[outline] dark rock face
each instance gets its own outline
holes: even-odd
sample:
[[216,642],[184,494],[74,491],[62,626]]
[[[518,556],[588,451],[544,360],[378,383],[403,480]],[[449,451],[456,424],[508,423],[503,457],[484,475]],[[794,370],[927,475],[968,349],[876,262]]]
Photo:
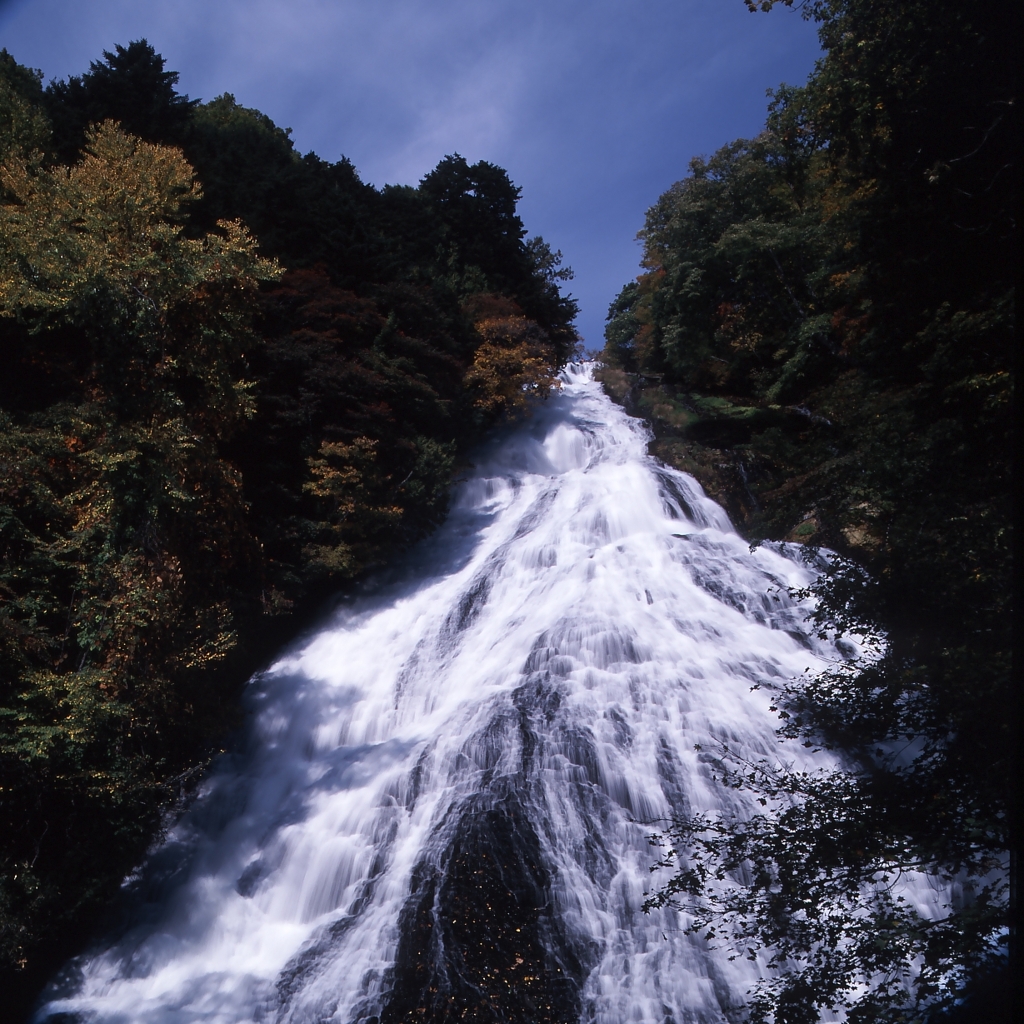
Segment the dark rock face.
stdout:
[[560,926],[550,900],[549,879],[541,860],[538,838],[515,792],[496,795],[491,791],[462,806],[453,840],[438,863],[421,865],[414,877],[412,899],[404,917],[391,998],[380,1017],[380,1024],[419,1021],[429,1024],[448,1022],[521,1022],[525,1024],[574,1024],[579,1020],[582,968]]
[[654,434],[648,452],[663,462],[696,478],[709,497],[724,507],[738,530],[745,536],[755,523],[760,505],[754,491],[763,490],[766,482],[765,468],[748,447],[752,427],[761,423],[750,418],[736,419],[699,412],[684,405],[672,391],[661,383],[661,375],[647,376],[630,374],[606,366],[594,373],[608,396],[632,415],[645,420]]

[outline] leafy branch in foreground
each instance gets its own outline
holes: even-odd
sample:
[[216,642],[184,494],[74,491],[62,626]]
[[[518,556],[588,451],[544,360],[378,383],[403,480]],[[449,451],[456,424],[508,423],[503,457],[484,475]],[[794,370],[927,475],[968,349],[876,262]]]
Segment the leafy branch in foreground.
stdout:
[[[748,0],[751,10],[793,5],[818,23],[823,54],[805,85],[775,91],[763,133],[702,159],[650,209],[643,232],[645,273],[625,287],[610,311],[604,359],[624,377],[629,373],[677,415],[658,452],[719,490],[742,492],[736,524],[752,538],[820,545],[837,553],[803,597],[815,599],[810,630],[835,641],[851,660],[775,692],[781,739],[844,752],[821,776],[726,758],[725,783],[747,788],[759,814],[748,821],[699,817],[674,823],[664,838],[679,874],[648,906],[690,903],[696,928],[730,939],[741,955],[763,952],[771,969],[748,1005],[752,1020],[804,1024],[833,1009],[856,1021],[940,1020],[953,1003],[960,1020],[1008,1018],[1006,947],[1010,894],[1006,883],[1014,761],[1012,652],[1012,487],[1016,229],[1020,140],[1013,43],[1020,38],[1019,4],[966,5],[948,0]],[[879,641],[872,656],[859,659],[840,641],[843,633]]]
[[[966,980],[1004,952],[1007,887],[1004,865],[990,855],[990,836],[964,834],[958,857],[939,868],[902,819],[900,801],[845,770],[795,771],[763,761],[747,762],[724,747],[719,764],[721,784],[753,792],[766,811],[745,820],[700,814],[676,821],[650,841],[665,852],[655,868],[677,868],[675,876],[644,903],[644,910],[672,907],[690,916],[686,931],[731,948],[730,960],[745,957],[769,969],[747,1002],[752,1024],[810,1024],[820,1019],[820,1010],[844,1010],[848,1021],[915,1022],[956,1003]],[[904,780],[899,768],[878,781],[896,789]],[[942,893],[938,908],[928,899]]]

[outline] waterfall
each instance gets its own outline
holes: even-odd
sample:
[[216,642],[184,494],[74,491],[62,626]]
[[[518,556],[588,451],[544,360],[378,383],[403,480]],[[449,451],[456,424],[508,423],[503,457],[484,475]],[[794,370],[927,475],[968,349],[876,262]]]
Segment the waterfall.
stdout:
[[609,401],[585,364],[566,370],[564,390],[481,450],[444,526],[409,556],[404,575],[341,608],[329,623],[250,682],[247,739],[213,768],[195,801],[132,881],[131,926],[70,964],[52,986],[37,1018],[124,1024],[387,1022],[422,1020],[709,1024],[734,1019],[760,968],[685,932],[686,918],[675,909],[643,914],[644,894],[670,875],[649,870],[658,856],[647,840],[660,819],[702,811],[753,813],[752,796],[715,782],[714,751],[724,745],[750,759],[783,757],[801,767],[827,766],[829,755],[780,744],[765,685],[821,670],[838,652],[807,633],[803,610],[786,593],[815,575],[786,545],[750,548],[693,479],[648,457],[646,427]]

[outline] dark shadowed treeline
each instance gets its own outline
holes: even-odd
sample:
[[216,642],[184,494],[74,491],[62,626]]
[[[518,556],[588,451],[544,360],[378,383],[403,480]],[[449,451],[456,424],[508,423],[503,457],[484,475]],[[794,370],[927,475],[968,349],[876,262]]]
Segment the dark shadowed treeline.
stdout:
[[[752,537],[802,541],[841,553],[816,590],[820,629],[886,637],[879,660],[857,659],[776,694],[784,737],[844,748],[860,766],[813,779],[771,764],[739,765],[721,752],[723,782],[759,789],[766,814],[748,823],[702,819],[679,822],[667,838],[680,851],[682,870],[652,902],[679,901],[695,908],[697,929],[734,943],[742,956],[761,949],[784,973],[753,997],[752,1020],[792,1024],[815,1021],[821,1008],[847,1006],[853,1020],[918,1021],[961,999],[967,979],[979,979],[964,1019],[1004,1020],[1007,890],[1013,711],[1010,686],[1011,412],[1019,129],[1014,80],[1020,26],[1012,4],[813,0],[802,9],[819,23],[825,53],[805,86],[775,91],[764,133],[693,161],[687,174],[646,215],[644,273],[624,289],[610,310],[606,352],[608,387],[626,392],[659,422],[657,451],[720,491]],[[890,885],[911,868],[931,872],[950,887],[949,917],[922,921]]]
[[240,681],[310,604],[422,536],[442,517],[459,454],[489,424],[556,386],[555,371],[573,351],[575,303],[558,290],[571,275],[541,238],[527,239],[516,209],[519,192],[501,168],[448,156],[415,188],[366,186],[350,164],[296,153],[285,130],[226,95],[204,104],[176,93],[176,77],[147,43],[137,42],[108,54],[81,77],[51,84],[0,52],[0,854],[0,986],[15,1017],[59,960],[73,950],[236,720]]

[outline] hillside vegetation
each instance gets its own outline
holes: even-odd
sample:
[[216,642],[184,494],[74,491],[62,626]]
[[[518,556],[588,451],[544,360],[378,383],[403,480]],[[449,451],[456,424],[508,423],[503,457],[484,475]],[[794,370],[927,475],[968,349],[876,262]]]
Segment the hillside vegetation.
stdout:
[[176,77],[144,40],[105,54],[83,75],[43,87],[41,75],[0,52],[0,554],[0,987],[15,1018],[59,961],[76,949],[187,789],[236,724],[241,681],[317,601],[424,535],[441,519],[460,454],[488,425],[557,386],[556,371],[575,348],[575,304],[559,288],[571,275],[541,238],[528,239],[516,209],[519,191],[500,167],[449,155],[415,187],[365,185],[347,160],[331,163],[296,152],[285,130],[227,95],[202,104],[176,92]]
[[[821,777],[796,776],[780,764],[741,765],[720,750],[722,783],[756,788],[767,810],[751,823],[697,818],[677,823],[662,840],[678,851],[679,874],[651,903],[677,902],[695,910],[695,930],[752,957],[759,951],[782,972],[751,997],[751,1020],[804,1024],[829,1007],[847,1008],[853,1021],[919,1021],[959,1003],[977,978],[969,1019],[1002,1020],[1007,932],[1013,713],[1011,686],[1011,481],[1016,225],[1020,139],[1014,80],[1020,26],[1015,5],[875,0],[809,0],[801,10],[819,23],[824,53],[806,84],[774,91],[764,132],[698,159],[646,214],[643,274],[625,286],[610,310],[604,358],[607,388],[655,419],[658,454],[700,477],[754,541],[788,539],[839,553],[814,591],[822,634],[875,637],[879,660],[851,658],[823,677],[794,683],[775,694],[783,737],[847,750],[856,766]],[[948,918],[923,921],[891,886],[913,868],[932,873],[950,887]]]

